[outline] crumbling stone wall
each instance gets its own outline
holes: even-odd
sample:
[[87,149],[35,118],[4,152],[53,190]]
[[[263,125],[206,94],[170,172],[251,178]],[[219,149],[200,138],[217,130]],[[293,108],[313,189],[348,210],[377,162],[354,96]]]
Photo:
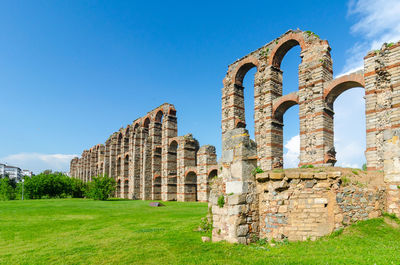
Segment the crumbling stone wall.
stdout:
[[[309,238],[313,240],[325,235],[354,222],[380,216],[385,204],[385,189],[366,185],[358,181],[347,183],[342,180],[343,171],[325,171],[321,169],[313,170],[288,170],[280,172],[271,171],[257,175],[257,193],[259,197],[259,216],[260,223],[259,237],[264,238],[281,240],[286,238],[290,240],[305,240]],[[349,181],[355,176],[346,176],[345,178]]]
[[[333,79],[332,70],[331,49],[327,41],[310,31],[290,30],[281,36],[230,65],[223,81],[222,98],[222,155],[218,180],[214,183],[209,206],[213,209],[213,240],[247,243],[253,236],[278,237],[279,233],[292,239],[314,238],[327,233],[338,227],[341,222],[347,224],[349,220],[358,220],[378,215],[378,209],[399,214],[400,197],[398,175],[400,168],[397,162],[399,155],[394,130],[400,127],[400,43],[384,44],[380,50],[370,52],[364,59],[364,69],[356,72]],[[334,146],[334,102],[340,94],[354,87],[365,87],[367,149],[365,151],[368,171],[384,171],[386,175],[386,183],[381,182],[380,191],[360,190],[355,187],[349,191],[340,190],[338,178],[319,179],[315,176],[311,180],[293,179],[297,186],[288,185],[277,199],[271,189],[283,180],[273,183],[269,179],[267,189],[256,189],[257,184],[252,171],[256,166],[265,171],[283,168],[283,114],[293,105],[299,104],[300,136],[300,161],[299,166],[308,165],[331,167],[336,164],[336,154]],[[281,61],[289,50],[296,45],[300,45],[302,62],[299,66],[299,90],[286,95],[282,95],[282,72],[280,68]],[[251,143],[246,129],[243,80],[247,72],[253,67],[257,69],[254,82],[254,115],[255,143]],[[222,208],[218,206],[218,200],[222,195],[228,203]],[[310,225],[303,229],[296,224],[299,220]],[[288,218],[284,212],[288,208],[292,209]],[[286,200],[288,207],[277,204]],[[330,184],[325,190],[316,188]],[[329,220],[319,224],[318,218]],[[315,180],[316,187],[308,187]],[[240,149],[244,147],[247,151],[242,154]],[[381,205],[386,199],[386,207]],[[351,200],[355,205],[348,205]],[[303,207],[293,206],[294,203]]]
[[[116,196],[123,198],[150,200],[208,201],[207,193],[209,190],[208,175],[213,168],[215,176],[217,165],[215,148],[211,146],[199,147],[198,141],[190,134],[183,136],[177,136],[177,122],[175,106],[168,104],[164,104],[131,123],[125,128],[121,128],[118,132],[114,132],[106,141],[104,145],[100,144],[83,151],[81,158],[75,158],[71,160],[70,172],[71,176],[81,179],[87,183],[94,176],[106,174],[116,179],[117,183],[117,189]],[[171,149],[175,142],[176,151]]]

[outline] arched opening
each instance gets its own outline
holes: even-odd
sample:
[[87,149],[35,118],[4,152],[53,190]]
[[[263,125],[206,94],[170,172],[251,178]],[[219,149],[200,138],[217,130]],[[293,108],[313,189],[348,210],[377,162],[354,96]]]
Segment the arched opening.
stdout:
[[207,200],[208,200],[211,188],[210,185],[211,185],[211,181],[218,175],[218,171],[216,169],[209,172],[211,173],[208,174],[207,181]]
[[153,181],[153,200],[161,200],[161,176],[156,176]]
[[127,178],[129,177],[129,155],[126,155],[124,161],[124,177]]
[[122,180],[118,179],[117,184],[116,196],[114,197],[120,197],[121,195],[121,181]]
[[163,113],[160,109],[160,111],[158,111],[155,117],[155,122],[160,123],[162,123],[163,119]]
[[120,177],[121,175],[121,157],[118,157],[117,161],[116,170],[116,177]]
[[117,151],[117,155],[121,154],[123,147],[123,134],[121,133],[118,134],[117,147],[116,145]]
[[144,120],[143,124],[143,128],[149,129],[150,119],[148,117]]
[[100,165],[99,174],[100,176],[104,176],[104,165],[103,161]]
[[[236,107],[235,114],[236,119],[235,124],[235,128],[246,128],[249,132],[250,138],[254,139],[254,114],[255,96],[254,80],[258,62],[252,58],[248,58],[243,64],[238,66],[238,71],[234,74],[235,82],[235,102]],[[250,76],[246,78],[246,76]]]
[[255,75],[257,71],[257,67],[252,67],[252,68],[248,70],[248,71],[244,77],[243,84],[244,104],[246,129],[248,130],[251,140],[255,140],[255,114],[254,109],[255,105],[254,90],[254,85]]
[[[286,168],[293,168],[298,167],[300,152],[300,125],[298,99],[297,102],[293,101],[289,101],[278,113],[278,117],[282,132],[282,138],[279,143],[282,154],[282,161],[274,161],[273,167],[278,168],[279,166]],[[299,67],[302,62],[301,53],[302,49],[298,40],[294,39],[289,39],[281,44],[273,55],[272,64],[281,72],[279,72],[282,76],[281,92],[284,97],[290,97],[296,93],[298,93],[299,87]]]
[[[296,92],[284,96],[280,98],[275,102],[273,107],[274,115],[274,119],[276,123],[275,131],[277,131],[275,139],[275,144],[276,148],[275,153],[275,158],[273,168],[292,168],[298,166],[299,146],[299,135],[295,136],[298,138],[293,138],[288,142],[284,143],[283,131],[283,127],[285,123],[284,120],[285,114],[298,105],[298,97]],[[299,123],[299,120],[297,116],[297,123]],[[294,110],[298,111],[298,107]],[[292,140],[295,139],[295,142]]]
[[129,136],[130,138],[129,126],[126,130],[124,138],[124,145],[123,152],[125,153],[129,152]]
[[195,172],[192,171],[188,173],[185,178],[184,189],[184,201],[197,201],[197,176]]
[[170,143],[168,150],[168,170],[167,191],[167,200],[177,200],[177,156],[178,144],[175,140]]
[[365,90],[362,75],[351,75],[338,78],[332,81],[331,86],[327,87],[325,93],[327,106],[331,109],[334,116],[333,126],[334,136],[334,145],[336,153],[336,166],[356,168],[362,168],[366,161],[364,152],[366,149],[366,128],[365,105]]
[[129,180],[125,180],[124,183],[124,194],[123,198],[128,199],[129,189]]

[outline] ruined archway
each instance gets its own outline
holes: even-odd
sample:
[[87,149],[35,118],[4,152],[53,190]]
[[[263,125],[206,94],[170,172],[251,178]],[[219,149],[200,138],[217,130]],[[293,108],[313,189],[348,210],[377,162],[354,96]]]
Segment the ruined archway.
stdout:
[[168,168],[167,189],[167,200],[177,200],[177,165],[177,158],[178,144],[176,140],[174,140],[169,144],[168,151]]
[[210,171],[207,177],[207,200],[208,200],[211,188],[210,186],[212,181],[216,176],[217,178],[218,172],[218,170],[216,169]]
[[[324,96],[328,112],[331,119],[331,129],[334,140],[333,147],[327,155],[324,161],[334,165],[337,160],[338,166],[347,167],[357,167],[361,168],[365,161],[364,149],[366,151],[365,105],[365,84],[364,77],[362,72],[358,72],[339,77],[333,80],[326,85],[324,89]],[[354,122],[346,123],[351,117]],[[338,103],[341,108],[338,109]],[[350,95],[351,99],[348,98]]]
[[126,155],[124,159],[124,175],[123,173],[124,178],[128,178],[129,176],[129,155]]
[[187,173],[184,180],[184,201],[197,201],[197,175],[195,172],[191,171]]
[[161,200],[161,176],[155,176],[153,180],[153,200]]
[[129,180],[127,179],[125,179],[124,184],[124,189],[123,198],[128,199],[129,189]]
[[121,197],[121,180],[119,179],[118,178],[116,190],[116,194],[115,197]]
[[298,105],[299,101],[298,94],[297,92],[294,92],[278,98],[274,100],[272,108],[273,113],[274,131],[274,147],[273,145],[274,151],[274,158],[272,168],[280,168],[285,167],[284,154],[283,150],[284,146],[283,129],[284,125],[283,118],[287,110],[296,105]]
[[[232,95],[227,95],[227,100],[229,96],[234,103],[234,106],[226,106],[229,108],[234,108],[233,110],[235,113],[234,128],[246,128],[246,123],[245,96],[243,82],[246,75],[251,69],[256,68],[256,70],[259,63],[257,59],[250,56],[244,60],[238,65],[233,74],[234,82],[234,91]],[[255,89],[254,85],[253,83],[253,87],[247,89]],[[253,101],[254,99],[248,99]],[[254,77],[255,79],[255,74]],[[255,110],[251,111],[252,112]]]
[[116,176],[117,178],[121,176],[121,157],[118,157],[117,161],[116,170]]

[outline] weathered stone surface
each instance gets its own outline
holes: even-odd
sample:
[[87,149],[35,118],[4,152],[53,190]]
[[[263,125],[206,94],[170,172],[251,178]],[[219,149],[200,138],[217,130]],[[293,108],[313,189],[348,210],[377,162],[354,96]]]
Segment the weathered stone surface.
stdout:
[[[104,145],[100,144],[84,151],[81,158],[72,159],[70,169],[71,176],[87,182],[94,176],[105,174],[115,179],[117,183],[116,197],[149,200],[208,201],[210,189],[209,184],[218,174],[215,146],[207,145],[200,147],[198,141],[190,134],[183,136],[177,136],[177,120],[175,106],[166,103],[153,110],[143,117],[135,120],[132,124],[112,134]],[[222,154],[225,161],[233,161],[233,152],[226,152]]]

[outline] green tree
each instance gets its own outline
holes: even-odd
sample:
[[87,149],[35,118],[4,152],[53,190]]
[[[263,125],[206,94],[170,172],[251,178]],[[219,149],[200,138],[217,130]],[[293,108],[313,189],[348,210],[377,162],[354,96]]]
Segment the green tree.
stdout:
[[112,178],[107,177],[109,176],[97,176],[99,177],[94,177],[90,183],[88,188],[87,197],[91,198],[95,200],[106,200],[114,194],[116,186],[116,181]]
[[70,180],[71,184],[71,196],[74,198],[82,198],[84,197],[86,192],[87,192],[88,186],[86,183],[79,179],[75,178],[71,178]]
[[5,177],[0,179],[0,200],[11,200],[15,199],[15,188],[13,188],[12,183],[13,181],[8,178],[9,177]]

